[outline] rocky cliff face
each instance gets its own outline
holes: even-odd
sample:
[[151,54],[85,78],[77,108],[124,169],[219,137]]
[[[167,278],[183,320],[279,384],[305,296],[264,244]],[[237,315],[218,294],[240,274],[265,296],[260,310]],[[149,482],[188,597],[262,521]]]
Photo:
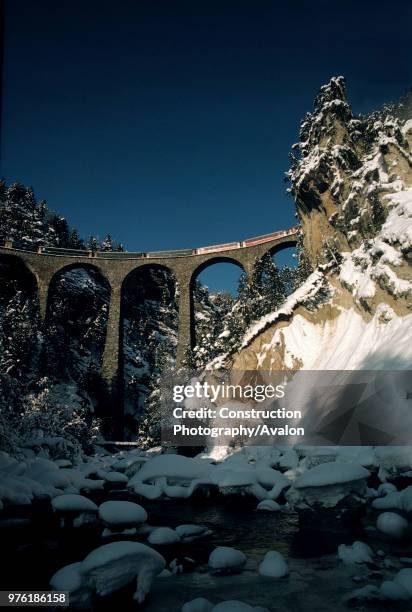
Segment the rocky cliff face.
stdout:
[[314,111],[307,114],[301,124],[299,142],[293,146],[292,164],[287,176],[290,181],[290,191],[294,198],[298,215],[302,228],[304,246],[314,266],[329,260],[331,251],[348,251],[360,245],[362,241],[375,235],[385,219],[388,207],[384,194],[400,191],[412,183],[411,169],[412,123],[406,122],[406,115],[410,110],[406,102],[398,107],[389,106],[364,117],[355,117],[347,101],[344,77],[337,77],[321,88],[315,100]]
[[287,174],[302,230],[302,243],[315,272],[280,308],[261,319],[248,329],[237,351],[226,361],[235,370],[270,370],[294,368],[319,369],[355,369],[361,367],[384,367],[389,363],[403,366],[410,353],[412,330],[411,300],[412,200],[412,117],[410,95],[398,105],[388,106],[367,116],[356,117],[349,106],[343,77],[335,77],[321,89],[315,100],[314,111],[306,115],[301,124],[299,141],[293,148],[291,168]]

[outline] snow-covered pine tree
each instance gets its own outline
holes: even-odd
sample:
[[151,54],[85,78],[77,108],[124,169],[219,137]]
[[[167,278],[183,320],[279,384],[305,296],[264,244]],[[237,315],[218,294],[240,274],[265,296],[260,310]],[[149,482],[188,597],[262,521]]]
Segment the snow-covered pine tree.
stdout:
[[99,244],[97,238],[94,236],[90,236],[87,240],[86,244],[86,248],[94,253],[98,251],[99,249]]
[[78,233],[76,229],[72,229],[70,232],[69,244],[69,248],[74,249],[84,249],[85,247],[83,240],[80,239]]
[[7,239],[11,239],[21,246],[35,249],[38,245],[43,243],[44,231],[44,210],[39,208],[36,203],[33,190],[25,187],[16,181],[7,187],[4,181],[1,181],[0,192],[0,241],[2,242]]
[[114,250],[113,245],[112,236],[108,233],[105,237],[100,243],[99,248],[100,251],[112,251]]

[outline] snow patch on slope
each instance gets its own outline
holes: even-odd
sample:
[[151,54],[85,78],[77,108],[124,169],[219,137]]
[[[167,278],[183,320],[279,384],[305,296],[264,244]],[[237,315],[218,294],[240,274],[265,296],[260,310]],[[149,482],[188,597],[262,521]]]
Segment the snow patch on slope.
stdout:
[[[380,304],[374,317],[368,322],[353,309],[342,310],[336,319],[315,324],[299,314],[295,315],[289,326],[275,331],[271,343],[266,345],[268,349],[273,348],[282,341],[284,349],[284,365],[291,369],[298,358],[302,364],[302,369],[313,370],[345,370],[368,369],[404,369],[411,363],[412,355],[411,331],[412,327],[412,315],[401,318],[394,315],[387,305]],[[391,321],[384,322],[392,316]]]

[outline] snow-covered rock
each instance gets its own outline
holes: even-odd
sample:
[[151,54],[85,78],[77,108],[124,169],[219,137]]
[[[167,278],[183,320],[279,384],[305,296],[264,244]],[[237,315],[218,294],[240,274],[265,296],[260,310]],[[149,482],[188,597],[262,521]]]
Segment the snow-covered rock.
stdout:
[[245,565],[247,560],[243,552],[234,548],[222,546],[223,547],[218,547],[209,555],[208,565],[212,573],[235,573],[241,571]]
[[262,576],[277,578],[281,578],[285,576],[289,573],[288,565],[284,558],[282,554],[276,551],[270,551],[265,554],[263,561],[259,564],[259,574]]
[[176,527],[175,531],[179,536],[183,542],[189,542],[193,540],[204,536],[210,533],[207,527],[200,525],[184,524]]
[[142,482],[146,482],[160,478],[165,477],[174,481],[190,481],[198,478],[207,477],[209,466],[208,462],[179,455],[166,454],[155,457],[145,463],[137,475]]
[[101,504],[98,509],[99,518],[108,526],[114,526],[131,527],[147,521],[147,513],[141,505],[128,501],[115,500],[113,501],[108,501]]
[[351,493],[358,495],[364,493],[366,489],[366,485],[365,481],[371,473],[367,469],[359,465],[333,462],[329,462],[318,465],[307,471],[298,477],[286,494],[287,499],[290,504],[295,506],[320,504],[326,507],[333,507],[341,500]]
[[61,526],[68,526],[79,527],[95,522],[98,509],[97,505],[92,501],[86,497],[76,494],[72,494],[66,493],[54,498],[52,501],[52,505],[53,509],[60,517]]
[[345,484],[349,482],[354,482],[368,478],[370,474],[368,470],[361,466],[351,464],[335,463],[328,463],[319,465],[309,470],[300,476],[294,484],[294,488],[301,489],[315,487],[320,487],[338,484]]
[[154,457],[145,463],[141,469],[129,480],[129,488],[138,494],[150,499],[157,499],[164,495],[168,497],[184,498],[189,497],[197,487],[203,484],[210,484],[210,480],[209,476],[210,466],[208,462],[199,459],[195,459],[177,455],[168,454]]
[[87,512],[97,513],[98,509],[96,504],[85,496],[74,494],[64,494],[52,499],[52,505],[53,509],[61,513],[72,514]]
[[128,481],[128,477],[124,474],[120,472],[112,471],[110,471],[106,473],[104,477],[105,481],[108,486],[112,485],[116,487],[125,486],[127,485]]
[[372,503],[372,507],[379,510],[396,509],[401,510],[407,513],[412,513],[412,486],[410,486],[398,492],[389,493],[384,497],[375,499]]
[[410,598],[412,598],[412,568],[404,568],[397,573],[394,578],[394,582],[403,587],[409,594]]
[[94,550],[81,562],[69,565],[56,572],[50,581],[50,585],[54,588],[70,591],[70,602],[73,607],[81,607],[91,599],[93,592],[100,596],[105,596],[118,590],[137,578],[137,587],[134,597],[139,603],[143,602],[150,588],[153,577],[159,574],[165,568],[165,561],[161,555],[146,545],[137,542],[121,541],[104,545]]
[[359,541],[355,541],[352,546],[341,544],[338,548],[338,557],[346,564],[373,563],[373,552],[371,548],[366,544]]
[[400,601],[407,600],[411,598],[411,594],[404,588],[404,586],[394,581],[383,581],[380,587],[380,592],[382,599],[387,600],[396,601]]
[[394,484],[390,483],[384,483],[380,484],[377,490],[377,492],[378,496],[382,496],[397,492],[396,486]]
[[278,503],[272,500],[262,500],[257,506],[257,510],[264,511],[269,511],[271,512],[278,511],[282,508],[281,507]]
[[351,592],[344,600],[351,606],[365,602],[369,602],[381,599],[381,593],[379,588],[374,585],[369,584],[362,587]]
[[211,479],[212,483],[217,485],[220,489],[229,488],[235,488],[240,487],[244,488],[254,484],[256,481],[256,472],[253,468],[234,465],[227,465],[224,463],[217,466],[211,473]]
[[70,605],[76,608],[88,609],[91,605],[92,595],[92,591],[89,585],[84,579],[81,573],[82,562],[76,562],[60,568],[50,579],[50,588],[57,591],[65,591],[69,592],[70,601]]
[[180,541],[179,534],[174,530],[168,527],[160,527],[153,530],[150,534],[148,538],[149,543],[155,545],[170,545]]
[[213,605],[210,601],[203,597],[199,597],[184,604],[181,609],[181,612],[209,612],[213,609]]
[[227,600],[216,605],[212,608],[212,612],[267,612],[266,609],[259,607],[254,607],[250,605],[240,601],[236,600]]
[[406,533],[408,529],[408,523],[403,517],[396,513],[392,512],[384,512],[378,516],[376,525],[378,530],[392,538],[398,539],[402,539]]

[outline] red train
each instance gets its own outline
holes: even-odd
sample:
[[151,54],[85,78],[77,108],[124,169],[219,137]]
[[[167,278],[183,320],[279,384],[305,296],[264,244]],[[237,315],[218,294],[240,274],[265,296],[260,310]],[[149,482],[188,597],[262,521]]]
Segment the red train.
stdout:
[[283,237],[297,233],[299,227],[294,227],[290,229],[282,231],[275,232],[247,239],[241,242],[234,242],[197,248],[193,250],[193,254],[207,254],[213,252],[219,252],[231,250],[239,248],[254,246],[268,242],[274,239]]

